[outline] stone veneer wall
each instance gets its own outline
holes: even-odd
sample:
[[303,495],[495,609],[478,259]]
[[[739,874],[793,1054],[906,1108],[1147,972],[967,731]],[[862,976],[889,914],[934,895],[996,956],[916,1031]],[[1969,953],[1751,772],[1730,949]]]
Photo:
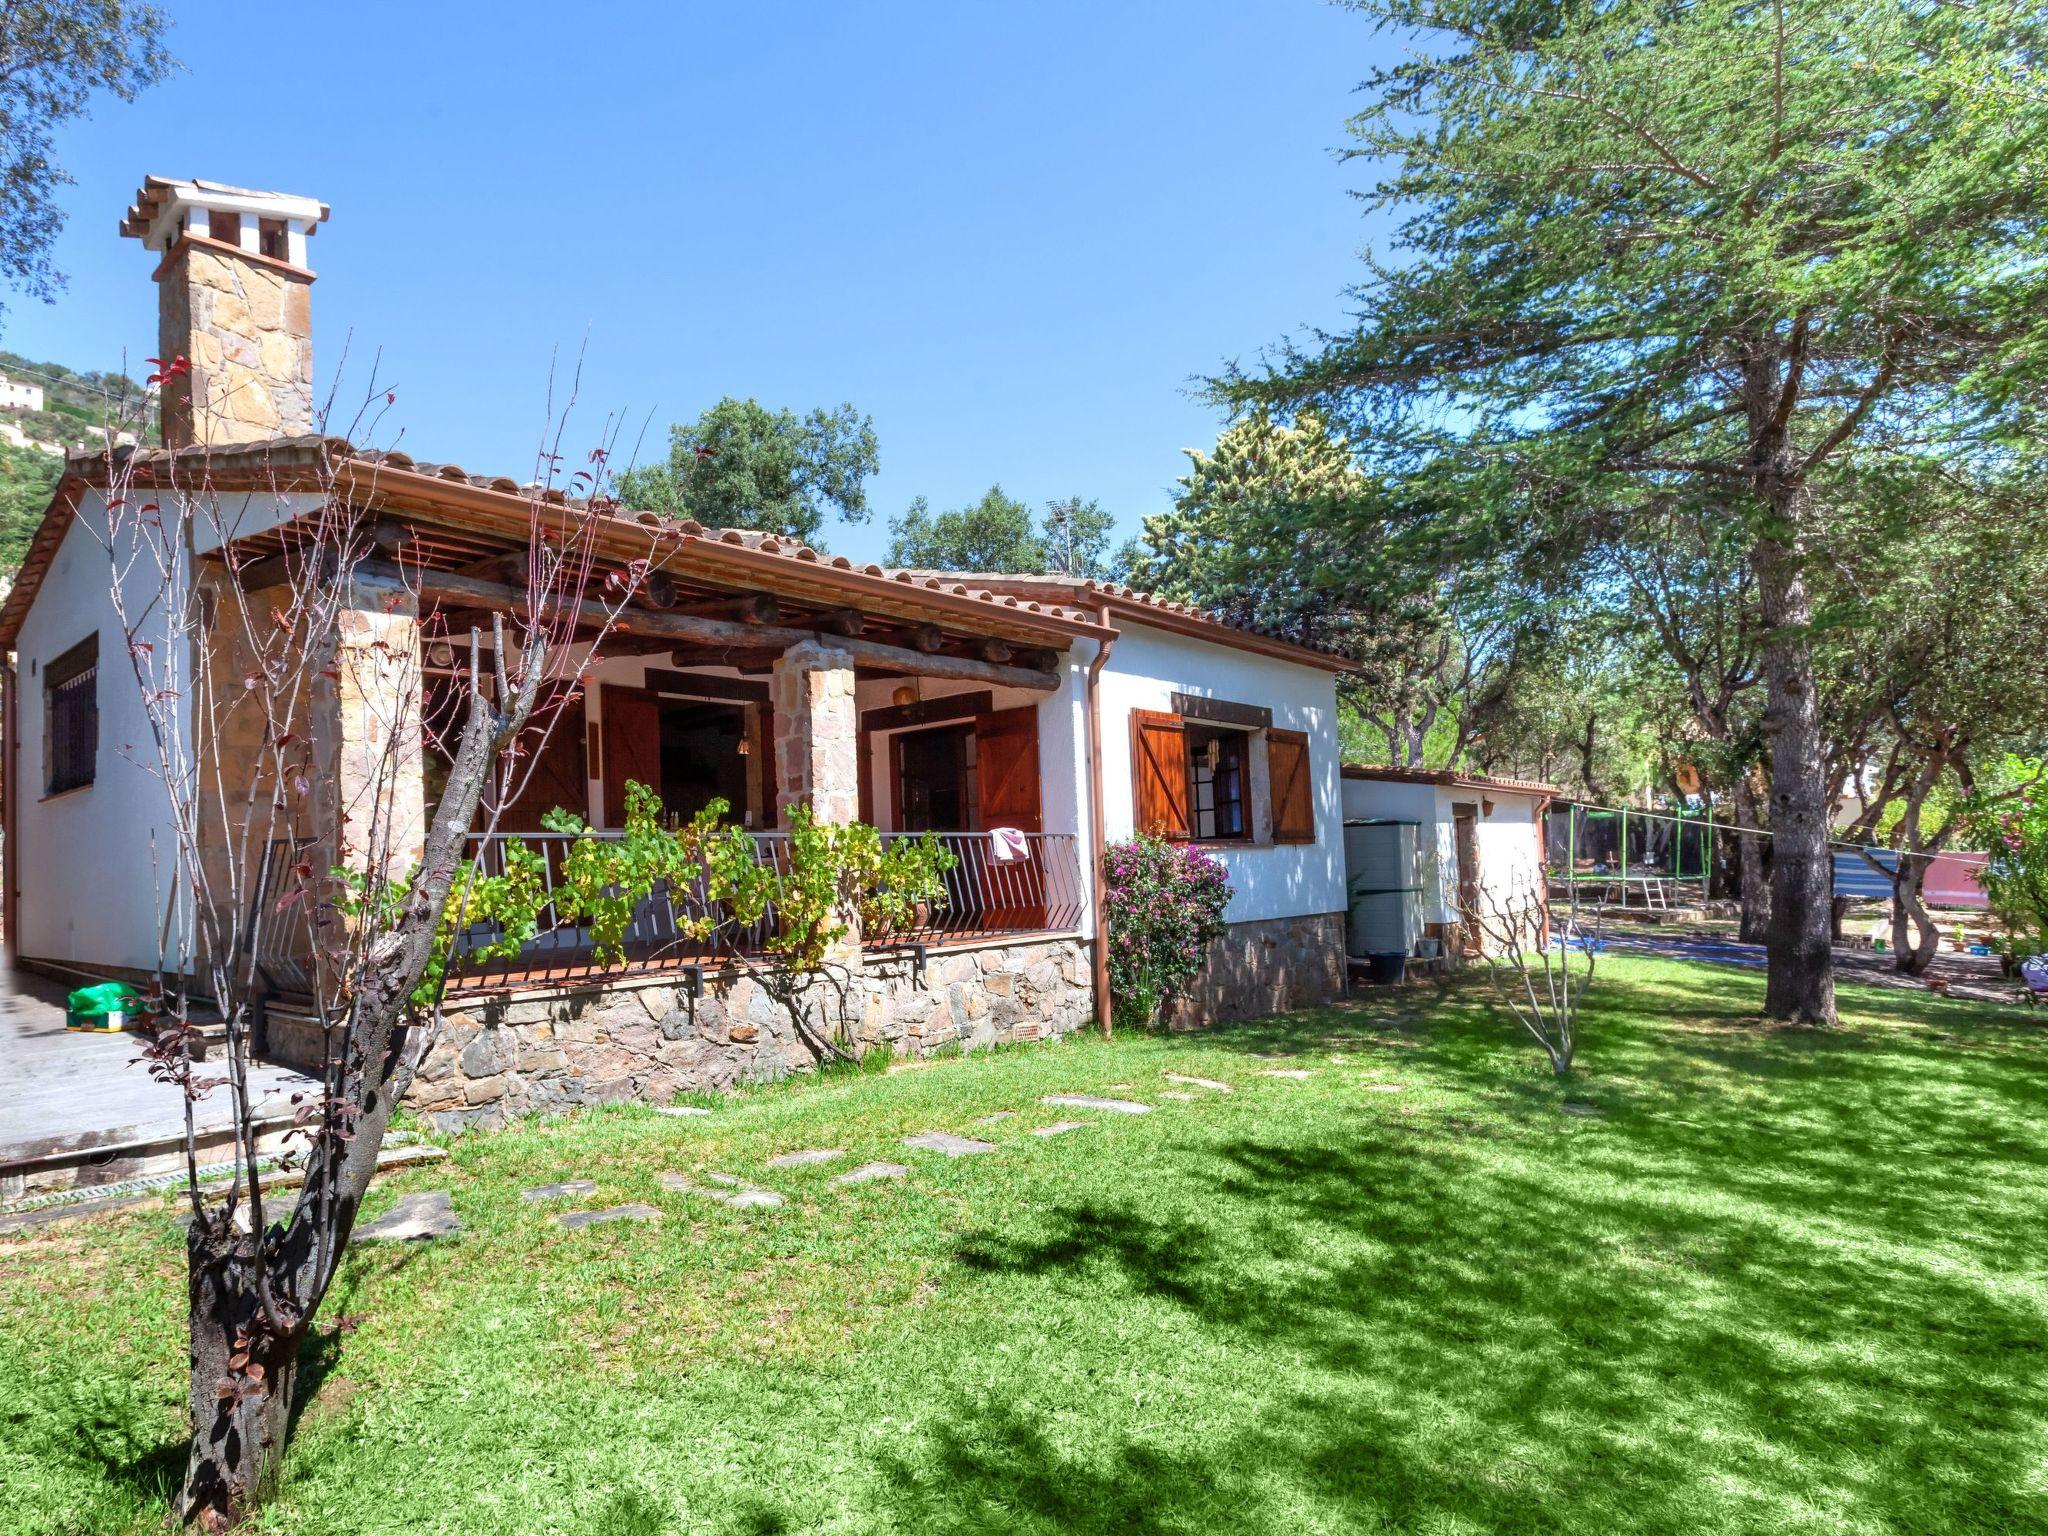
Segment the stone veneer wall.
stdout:
[[190,371],[165,382],[161,399],[161,436],[172,447],[204,442],[216,447],[311,431],[315,420],[310,304],[311,273],[268,258],[195,239],[183,239],[167,254],[158,274],[160,347],[163,358],[186,357]]
[[1343,995],[1345,988],[1343,913],[1329,913],[1256,920],[1229,925],[1225,934],[1213,942],[1205,970],[1176,1008],[1169,1027],[1187,1030],[1218,1022],[1258,1017],[1321,1004]]
[[[750,977],[712,972],[694,1002],[672,977],[626,979],[575,991],[451,1003],[444,1032],[426,1056],[407,1101],[442,1129],[497,1126],[513,1115],[625,1100],[664,1104],[680,1092],[713,1090],[785,1076],[817,1061],[781,1007]],[[1089,1023],[1093,1014],[1089,948],[1079,939],[1055,937],[931,953],[921,982],[906,957],[868,955],[859,982],[860,1050],[886,1045],[903,1055],[922,1055],[956,1043],[966,1049],[1064,1035]],[[270,1030],[269,1051],[276,1056],[318,1059],[317,1036],[278,1020]]]

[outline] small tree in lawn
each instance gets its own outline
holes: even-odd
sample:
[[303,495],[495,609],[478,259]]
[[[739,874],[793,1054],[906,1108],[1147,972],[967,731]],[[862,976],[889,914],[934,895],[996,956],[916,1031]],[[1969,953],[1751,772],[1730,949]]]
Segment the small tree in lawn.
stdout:
[[[374,466],[337,439],[308,438],[269,457],[268,488],[219,492],[211,452],[109,451],[104,503],[78,516],[108,556],[112,602],[149,731],[123,751],[160,784],[171,846],[152,849],[164,924],[165,1022],[145,1054],[152,1073],[185,1091],[191,1218],[188,1240],[191,1447],[176,1511],[185,1525],[219,1531],[244,1519],[274,1485],[291,1427],[299,1355],[346,1250],[391,1117],[433,1035],[449,946],[469,913],[511,918],[522,908],[519,869],[486,883],[462,854],[483,805],[487,833],[530,772],[554,717],[542,691],[596,601],[606,631],[651,563],[644,557],[605,577],[596,566],[595,531],[605,518],[603,450],[570,478],[587,499],[571,501],[556,484],[560,452],[543,453],[530,495],[525,586],[518,611],[452,636],[420,602],[402,529],[364,511],[378,496]],[[324,1046],[324,1080],[298,1107],[300,1185],[282,1199],[262,1186],[249,1081],[252,1019],[264,972],[289,930],[310,945]],[[417,628],[454,642],[456,698],[444,785],[421,838],[417,754],[430,749]],[[193,1104],[221,1090],[231,1098],[233,1175],[214,1199],[199,1191]],[[209,999],[225,1023],[225,1057],[198,1065],[193,996]],[[270,556],[235,541],[264,523],[276,524]],[[346,784],[330,755],[346,720]]]
[[1555,912],[1533,883],[1501,893],[1488,889],[1462,913],[1465,924],[1480,938],[1481,962],[1500,1002],[1544,1050],[1556,1075],[1568,1075],[1576,1053],[1580,1001],[1592,978],[1600,945],[1600,910],[1593,907],[1591,924],[1582,924],[1575,888],[1553,933]]
[[1152,1027],[1167,1019],[1186,986],[1203,971],[1209,942],[1224,932],[1222,915],[1233,893],[1222,863],[1195,847],[1145,834],[1109,846],[1104,857],[1104,907],[1110,951],[1110,986],[1120,1017],[1142,1027]]

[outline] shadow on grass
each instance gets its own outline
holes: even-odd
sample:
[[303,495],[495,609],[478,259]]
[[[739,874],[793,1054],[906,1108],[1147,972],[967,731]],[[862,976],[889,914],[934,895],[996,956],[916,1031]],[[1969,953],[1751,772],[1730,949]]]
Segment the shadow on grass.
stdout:
[[[943,1431],[890,1467],[892,1495],[911,1529],[981,1531],[992,1508],[1018,1516],[1008,1529],[1161,1531],[1266,1526],[1408,1527],[1511,1530],[1996,1529],[2036,1518],[2045,1326],[2037,1296],[2004,1276],[2033,1247],[2042,1164],[2042,1063],[2034,1054],[1948,1050],[1898,1030],[1699,1033],[1678,1046],[1643,1034],[1641,988],[1615,988],[1587,1033],[1627,1091],[1584,1073],[1569,1091],[1615,1102],[1603,1119],[1569,1122],[1555,1107],[1564,1090],[1504,1078],[1501,1022],[1477,1010],[1445,1010],[1424,1045],[1433,1073],[1488,1103],[1492,1124],[1434,1110],[1362,1119],[1334,1146],[1328,1128],[1231,1142],[1203,1153],[1202,1196],[1167,1209],[1081,1201],[1050,1211],[1031,1230],[971,1235],[956,1257],[969,1273],[1084,1289],[1104,1306],[1165,1306],[1202,1337],[1273,1361],[1276,1378],[1256,1427],[1175,1457],[1134,1441],[1063,1447],[1002,1401],[960,1403]],[[1348,1008],[1236,1028],[1202,1044],[1265,1054],[1327,1050],[1340,1038],[1403,1027],[1385,1010]],[[1724,988],[1659,986],[1697,1024],[1731,1016]],[[2008,1163],[2020,1192],[1997,1187]]]

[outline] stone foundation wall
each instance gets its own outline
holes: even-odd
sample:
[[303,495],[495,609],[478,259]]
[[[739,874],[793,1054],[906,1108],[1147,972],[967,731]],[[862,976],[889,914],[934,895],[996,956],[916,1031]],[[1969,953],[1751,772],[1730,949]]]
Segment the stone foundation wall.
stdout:
[[[737,973],[707,974],[703,996],[693,999],[670,977],[623,980],[575,991],[484,999],[450,1006],[445,1029],[426,1057],[407,1101],[441,1128],[492,1127],[523,1113],[626,1100],[664,1104],[683,1091],[722,1090],[739,1083],[775,1079],[817,1064],[817,1055],[759,981]],[[870,955],[855,978],[847,1009],[862,1052],[883,1044],[902,1055],[923,1055],[956,1044],[967,1049],[1062,1035],[1086,1025],[1094,1015],[1088,948],[1079,939],[1052,939],[940,951],[930,955],[921,981],[907,958]],[[293,1049],[275,1027],[269,1040],[273,1053]],[[821,1005],[819,983],[806,1001]]]
[[1345,988],[1343,913],[1326,913],[1233,923],[1213,944],[1205,970],[1175,1009],[1169,1027],[1187,1030],[1218,1022],[1258,1017],[1321,1004],[1343,995]]

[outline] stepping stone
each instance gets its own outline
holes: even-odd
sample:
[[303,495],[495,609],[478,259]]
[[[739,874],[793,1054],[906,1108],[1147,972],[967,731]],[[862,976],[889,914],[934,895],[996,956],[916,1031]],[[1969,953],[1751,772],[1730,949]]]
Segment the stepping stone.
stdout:
[[1129,1092],[1135,1090],[1135,1085],[1131,1083],[1117,1083],[1108,1085],[1108,1091],[1113,1092]]
[[927,1131],[903,1138],[903,1145],[919,1149],[935,1151],[950,1158],[988,1153],[997,1150],[994,1143],[937,1131]]
[[1167,1090],[1160,1093],[1159,1098],[1183,1102],[1193,1102],[1198,1100],[1199,1096],[1191,1093]]
[[1034,1129],[1031,1134],[1041,1137],[1050,1137],[1060,1135],[1085,1126],[1086,1122],[1064,1120]]
[[1016,1112],[1012,1110],[1001,1110],[979,1118],[974,1123],[983,1125],[997,1123],[1014,1117]]
[[773,1209],[785,1204],[784,1197],[774,1191],[751,1187],[731,1174],[713,1173],[706,1176],[724,1187],[707,1189],[698,1186],[686,1175],[673,1172],[663,1172],[658,1176],[662,1187],[670,1192],[696,1195],[737,1209]]
[[1591,1104],[1572,1102],[1564,1102],[1559,1105],[1562,1112],[1579,1117],[1594,1118],[1602,1116],[1605,1112],[1597,1106]]
[[623,1221],[652,1221],[660,1219],[661,1213],[656,1208],[640,1203],[633,1203],[601,1211],[580,1211],[563,1213],[556,1219],[562,1227],[573,1230],[600,1224]]
[[686,1118],[708,1116],[714,1112],[708,1108],[691,1106],[670,1106],[666,1107],[654,1107],[654,1112],[661,1115],[679,1118]]
[[1396,1093],[1405,1091],[1405,1085],[1373,1083],[1364,1085],[1364,1091],[1387,1093]]
[[1226,1094],[1234,1092],[1231,1085],[1220,1081],[1172,1072],[1167,1072],[1162,1075],[1168,1080],[1190,1086],[1203,1088]]
[[769,1158],[766,1165],[771,1168],[791,1168],[809,1166],[835,1161],[845,1155],[844,1149],[831,1149],[815,1148],[794,1151]]
[[1313,1077],[1317,1072],[1313,1069],[1266,1069],[1260,1075],[1298,1081],[1304,1081]]
[[834,1178],[831,1182],[836,1185],[846,1186],[881,1180],[901,1179],[907,1176],[910,1171],[905,1165],[885,1161],[867,1163]]
[[371,1241],[407,1241],[431,1239],[453,1234],[461,1230],[461,1223],[453,1211],[450,1191],[442,1190],[401,1196],[389,1211],[374,1220],[354,1229],[354,1238]]
[[573,1196],[586,1196],[594,1192],[597,1186],[591,1180],[572,1180],[524,1189],[520,1192],[522,1200],[531,1203]]
[[1130,1114],[1146,1114],[1152,1112],[1153,1106],[1126,1100],[1079,1094],[1058,1094],[1047,1096],[1042,1100],[1045,1104],[1056,1107],[1093,1109]]

